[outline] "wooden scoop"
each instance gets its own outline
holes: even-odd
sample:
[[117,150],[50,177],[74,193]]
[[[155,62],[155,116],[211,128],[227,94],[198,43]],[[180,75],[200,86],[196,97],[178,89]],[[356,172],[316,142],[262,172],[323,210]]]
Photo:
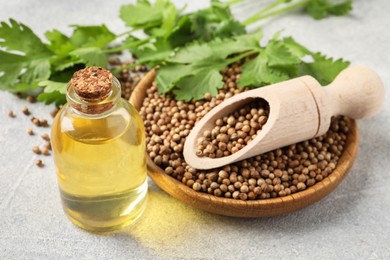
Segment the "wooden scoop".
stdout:
[[[329,128],[332,116],[345,115],[354,119],[358,119],[370,117],[380,109],[384,99],[384,88],[382,82],[375,72],[365,67],[351,67],[342,71],[330,85],[323,87],[311,76],[305,76],[261,88],[254,89],[234,96],[226,100],[207,113],[195,126],[187,138],[184,147],[184,157],[187,163],[196,169],[210,169],[219,167],[248,158],[285,146],[313,138],[325,134]],[[197,141],[204,131],[212,129],[216,120],[229,114],[255,99],[261,98],[268,102],[270,109],[268,120],[254,140],[237,152],[229,156],[219,158],[199,157],[196,154]]]

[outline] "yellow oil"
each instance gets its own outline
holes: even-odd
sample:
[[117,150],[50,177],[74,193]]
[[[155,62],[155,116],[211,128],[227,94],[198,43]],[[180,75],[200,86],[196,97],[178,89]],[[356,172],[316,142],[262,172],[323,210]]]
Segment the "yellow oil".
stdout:
[[125,101],[120,101],[115,110],[107,115],[92,118],[73,111],[70,106],[65,105],[55,119],[52,130],[52,144],[58,179],[64,211],[74,224],[91,231],[104,231],[115,230],[132,223],[141,215],[145,206],[147,190],[147,179],[146,174],[144,130],[142,121],[134,108]]

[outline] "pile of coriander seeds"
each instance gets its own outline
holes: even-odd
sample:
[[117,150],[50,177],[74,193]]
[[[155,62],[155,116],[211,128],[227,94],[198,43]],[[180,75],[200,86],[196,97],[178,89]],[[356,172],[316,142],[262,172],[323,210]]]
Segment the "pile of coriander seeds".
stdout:
[[231,65],[221,72],[224,80],[224,86],[219,91],[216,97],[206,94],[204,100],[185,102],[176,100],[170,95],[162,96],[158,93],[156,86],[149,88],[141,108],[140,113],[145,125],[146,135],[147,152],[154,163],[171,176],[196,191],[210,194],[215,196],[243,200],[265,199],[286,196],[304,190],[327,177],[335,168],[342,154],[347,138],[349,119],[345,117],[336,117],[332,119],[330,130],[325,135],[279,149],[219,168],[208,170],[198,170],[188,165],[185,161],[183,155],[183,148],[185,140],[194,126],[207,112],[227,98],[246,90],[237,88],[236,81],[239,77],[242,61]]
[[263,99],[258,98],[251,101],[247,104],[226,116],[215,121],[214,126],[212,130],[205,130],[202,134],[202,136],[197,139],[197,146],[196,155],[200,157],[219,158],[231,155],[237,152],[251,142],[261,131],[268,119],[269,113],[269,104]]

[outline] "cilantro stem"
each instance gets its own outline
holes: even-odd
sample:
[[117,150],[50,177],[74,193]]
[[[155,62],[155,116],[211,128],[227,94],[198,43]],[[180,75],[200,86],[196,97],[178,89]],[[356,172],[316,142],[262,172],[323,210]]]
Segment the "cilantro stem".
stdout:
[[242,0],[231,0],[225,3],[230,6],[231,6],[236,4],[242,2]]
[[117,35],[116,37],[118,38],[132,33],[139,30],[139,28],[131,28],[133,29],[129,30]]
[[132,46],[133,45],[128,44],[130,45],[123,45],[115,48],[111,48],[103,50],[103,52],[107,54],[118,53]]
[[132,47],[148,42],[152,39],[156,38],[156,36],[150,36],[142,40],[140,40],[119,46],[119,47],[107,49],[103,50],[104,53],[108,54],[117,53],[129,48]]
[[256,13],[250,17],[246,20],[245,19],[244,23],[246,26],[248,22],[250,25],[251,23],[256,22],[258,17],[263,14],[273,9],[284,2],[284,0],[279,0],[267,6]]
[[247,26],[254,23],[264,19],[284,13],[292,11],[302,7],[306,5],[311,0],[303,0],[287,6],[283,8],[278,9],[274,11],[270,11],[279,5],[285,2],[286,1],[280,0],[279,0],[274,3],[266,7],[247,19],[243,22],[243,25]]
[[240,60],[246,57],[259,52],[261,50],[255,49],[254,50],[248,51],[241,54],[237,56],[233,57],[229,59],[227,59],[226,64],[227,65],[231,64]]

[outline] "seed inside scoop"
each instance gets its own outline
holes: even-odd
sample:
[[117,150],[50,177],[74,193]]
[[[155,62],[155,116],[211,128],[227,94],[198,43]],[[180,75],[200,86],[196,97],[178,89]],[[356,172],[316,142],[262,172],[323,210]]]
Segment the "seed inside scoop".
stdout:
[[232,113],[215,121],[214,126],[211,130],[205,130],[202,136],[198,138],[196,155],[200,157],[219,158],[231,155],[237,152],[251,142],[261,131],[268,119],[269,113],[269,104],[264,100],[259,98],[254,100]]

